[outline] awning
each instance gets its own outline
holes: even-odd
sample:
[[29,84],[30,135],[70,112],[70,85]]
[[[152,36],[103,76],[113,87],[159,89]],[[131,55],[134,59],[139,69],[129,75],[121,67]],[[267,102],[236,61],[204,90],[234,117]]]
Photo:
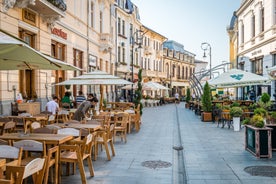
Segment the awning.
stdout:
[[172,82],[172,86],[176,86],[183,87],[189,86],[187,83],[183,82]]

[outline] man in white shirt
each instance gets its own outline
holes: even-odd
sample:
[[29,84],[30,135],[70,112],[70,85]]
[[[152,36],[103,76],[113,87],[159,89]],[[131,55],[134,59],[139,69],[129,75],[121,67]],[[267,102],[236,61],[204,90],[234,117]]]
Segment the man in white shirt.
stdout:
[[55,95],[52,100],[48,102],[47,101],[46,107],[46,111],[53,113],[51,114],[57,114],[55,113],[59,111],[59,106],[57,102],[58,100],[58,99]]

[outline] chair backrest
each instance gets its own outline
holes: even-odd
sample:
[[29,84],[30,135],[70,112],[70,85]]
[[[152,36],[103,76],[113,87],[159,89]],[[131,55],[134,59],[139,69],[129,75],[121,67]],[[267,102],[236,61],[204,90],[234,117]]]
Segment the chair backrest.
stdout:
[[10,122],[6,122],[3,127],[1,133],[2,134],[6,133],[10,133],[14,132],[16,126],[16,122],[12,121],[8,121]]
[[8,145],[0,145],[0,158],[12,159],[16,159],[21,161],[22,155],[22,148],[20,148]]
[[34,129],[41,128],[41,126],[42,128],[41,123],[37,122],[32,122],[30,126],[31,127],[31,131],[32,133]]
[[45,168],[45,166],[46,158],[38,158],[34,159],[25,166],[7,166],[6,171],[7,179],[12,179],[9,177],[16,178],[15,183],[17,184],[21,184],[23,181],[23,179],[35,174],[35,181],[33,181],[37,184],[41,184],[43,179]]
[[56,119],[56,115],[52,115],[54,114],[48,116],[48,121],[51,125],[52,124],[54,123]]
[[125,127],[127,126],[127,122],[129,121],[129,114],[125,112],[118,112],[120,113],[115,113],[114,116],[114,122],[115,126],[119,126],[118,125]]
[[13,141],[13,146],[18,148],[22,148],[24,150],[22,151],[35,152],[40,152],[44,155],[42,156],[46,156],[46,147],[45,142],[41,142],[33,140],[22,140],[14,142]]
[[57,134],[57,129],[53,129],[46,127],[43,127],[35,129],[31,132],[35,133],[39,133],[44,134],[42,133],[47,134]]
[[49,124],[51,125],[47,125],[45,126],[49,129],[55,129],[56,130],[61,129],[61,127],[53,124]]
[[92,152],[92,147],[93,141],[92,143],[93,139],[93,134],[89,134],[83,139],[83,143],[84,144],[80,145],[82,157],[84,154],[90,154],[91,156]]
[[71,135],[77,137],[82,136],[80,134],[80,130],[74,128],[70,128],[68,127],[69,128],[64,128],[58,129],[57,134]]

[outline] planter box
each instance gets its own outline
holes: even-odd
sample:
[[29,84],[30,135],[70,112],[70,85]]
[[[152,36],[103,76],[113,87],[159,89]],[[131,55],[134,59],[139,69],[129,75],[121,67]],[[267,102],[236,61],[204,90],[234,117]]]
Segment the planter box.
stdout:
[[211,122],[212,120],[212,112],[204,112],[201,114],[202,120],[202,121],[207,122]]
[[185,108],[190,108],[189,102],[188,104],[186,101],[185,106]]
[[258,128],[248,125],[246,125],[245,128],[245,149],[254,155],[258,158],[264,157],[271,158],[272,156],[271,136],[271,133],[272,129],[270,128]]
[[266,127],[272,128],[271,135],[271,140],[272,150],[276,150],[276,124],[267,124]]

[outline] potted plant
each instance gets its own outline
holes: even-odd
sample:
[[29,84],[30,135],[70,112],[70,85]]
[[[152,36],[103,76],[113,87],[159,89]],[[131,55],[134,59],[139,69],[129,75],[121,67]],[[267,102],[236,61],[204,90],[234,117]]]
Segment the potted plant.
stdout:
[[203,111],[202,115],[202,119],[204,122],[211,121],[212,121],[212,109],[211,94],[211,90],[209,85],[207,81],[204,86],[202,98],[202,107]]
[[260,114],[254,114],[252,118],[246,118],[243,122],[244,125],[245,123],[245,149],[254,155],[259,158],[261,157],[265,157],[272,158],[272,154],[271,133],[272,129],[268,127],[265,127],[264,119],[262,115]]
[[190,88],[187,88],[186,95],[186,100],[185,98],[186,103],[185,104],[185,108],[189,108],[190,104],[189,106],[189,103],[191,99]]
[[230,115],[233,119],[234,132],[235,131],[240,131],[240,118],[243,114],[243,112],[242,108],[237,106],[234,106],[230,108]]

